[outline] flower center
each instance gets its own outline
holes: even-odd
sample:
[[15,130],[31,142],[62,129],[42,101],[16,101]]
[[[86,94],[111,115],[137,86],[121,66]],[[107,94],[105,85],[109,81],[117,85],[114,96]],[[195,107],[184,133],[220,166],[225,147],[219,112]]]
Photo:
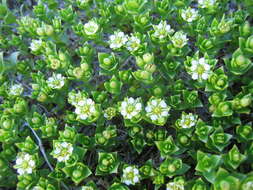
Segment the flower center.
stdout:
[[200,75],[204,73],[205,70],[203,65],[198,65],[197,69],[197,73]]
[[192,13],[189,11],[186,12],[186,17],[189,18],[193,17],[192,16]]
[[186,126],[187,125],[190,125],[191,123],[191,121],[188,117],[185,121]]
[[89,106],[85,105],[87,106],[84,106],[82,110],[84,114],[85,113],[88,113],[89,111]]
[[153,110],[154,113],[158,115],[161,114],[162,111],[160,107],[155,107]]
[[130,105],[127,107],[127,112],[130,113],[134,111],[134,106]]
[[129,172],[127,175],[128,180],[129,179],[133,179],[134,177],[134,173],[133,172]]

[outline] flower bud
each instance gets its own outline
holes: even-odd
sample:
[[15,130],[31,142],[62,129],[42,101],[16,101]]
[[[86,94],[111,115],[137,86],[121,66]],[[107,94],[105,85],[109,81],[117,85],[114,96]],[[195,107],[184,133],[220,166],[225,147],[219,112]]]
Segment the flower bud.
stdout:
[[8,130],[10,130],[13,126],[13,121],[9,119],[5,119],[2,124],[3,129]]
[[39,29],[38,27],[36,31],[39,36],[44,36],[45,34],[45,32],[43,28],[41,27],[39,27]]
[[73,178],[80,178],[82,176],[82,172],[79,170],[74,170],[72,174]]
[[50,60],[50,67],[55,70],[59,69],[61,67],[61,63],[60,60],[53,58],[51,59]]
[[145,70],[151,73],[155,72],[156,70],[156,65],[154,64],[146,64],[144,67]]
[[154,58],[153,54],[147,53],[146,52],[143,56],[143,60],[146,64],[149,63],[153,63],[154,59]]
[[243,36],[247,36],[251,34],[251,27],[249,22],[247,20],[240,28],[240,34]]
[[45,93],[41,92],[40,92],[37,98],[38,101],[41,102],[46,102],[48,98],[48,97]]
[[45,25],[44,28],[45,33],[47,36],[51,36],[54,32],[54,30],[53,26],[49,25]]
[[249,190],[253,189],[253,176],[249,175],[251,176],[247,176],[241,183],[240,188],[242,190]]
[[144,67],[146,64],[142,58],[140,57],[136,57],[136,62],[137,66],[141,67],[139,68],[144,68]]
[[231,190],[231,188],[230,183],[224,180],[223,179],[220,183],[220,186],[222,190]]
[[124,7],[121,5],[116,5],[115,10],[118,14],[122,14],[124,11]]
[[74,68],[73,73],[74,76],[78,79],[82,79],[84,75],[84,71],[79,67],[75,67],[77,68]]
[[163,94],[163,88],[159,86],[157,86],[153,88],[152,91],[155,97],[156,96],[162,96]]
[[246,96],[248,97],[244,97],[240,100],[240,104],[242,107],[246,107],[250,105],[252,101],[252,100],[251,96]]
[[189,143],[189,138],[185,135],[179,135],[179,142],[183,145],[188,145]]
[[239,55],[237,58],[236,56],[235,63],[237,66],[240,66],[244,64],[246,60],[244,56],[243,55]]
[[253,35],[251,36],[247,39],[246,43],[245,47],[246,45],[246,48],[251,49],[249,50],[253,51]]

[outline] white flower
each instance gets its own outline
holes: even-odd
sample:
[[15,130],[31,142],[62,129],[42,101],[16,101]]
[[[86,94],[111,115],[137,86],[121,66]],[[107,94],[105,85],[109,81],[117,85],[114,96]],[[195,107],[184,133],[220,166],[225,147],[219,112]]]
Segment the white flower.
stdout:
[[128,39],[128,38],[124,33],[120,31],[115,31],[117,32],[113,32],[115,33],[109,37],[109,42],[111,50],[112,49],[118,49],[125,45]]
[[213,6],[215,4],[216,0],[198,0],[199,7],[203,8],[207,8]]
[[131,119],[136,116],[141,112],[142,108],[141,99],[139,98],[135,99],[131,97],[129,98],[125,98],[123,102],[121,102],[120,109],[120,111],[122,115],[125,119]]
[[134,185],[140,181],[140,178],[139,171],[136,167],[132,166],[130,166],[126,167],[123,171],[122,182],[126,184],[127,185]]
[[185,32],[179,31],[177,32],[172,36],[174,37],[171,37],[171,40],[174,46],[174,47],[178,48],[182,48],[183,47],[187,44],[188,40],[187,36],[185,36],[187,35],[183,33]]
[[99,25],[96,21],[92,20],[90,21],[84,25],[84,30],[85,34],[89,36],[93,35],[98,32],[99,28]]
[[32,40],[32,41],[30,45],[30,49],[34,52],[39,51],[41,48],[43,44],[42,40]]
[[211,67],[208,63],[206,59],[203,57],[198,60],[192,60],[190,69],[190,73],[192,77],[193,80],[207,80],[211,72],[210,71]]
[[84,3],[84,4],[89,2],[91,0],[76,0],[80,2],[80,3]]
[[54,145],[54,149],[52,153],[51,153],[55,159],[56,158],[59,162],[65,162],[69,159],[72,154],[73,150],[73,145],[67,142],[65,142],[55,141]]
[[251,181],[250,181],[243,183],[242,188],[243,189],[244,189],[248,190],[253,189],[253,182]]
[[92,99],[84,97],[84,98],[79,101],[76,106],[75,112],[81,120],[85,120],[90,117],[94,115],[96,112],[95,103]]
[[17,154],[16,165],[15,163],[14,168],[16,168],[18,173],[19,173],[19,175],[27,174],[31,174],[35,168],[36,167],[36,163],[34,157],[31,155],[27,153],[21,152]]
[[141,42],[139,38],[133,35],[132,34],[130,38],[129,36],[126,46],[126,48],[131,52],[133,52],[139,49],[140,45]]
[[18,96],[22,94],[24,89],[22,85],[20,84],[16,84],[12,85],[9,91],[9,94],[14,96]]
[[197,115],[193,115],[192,113],[186,114],[187,113],[183,113],[180,120],[179,119],[179,123],[178,123],[180,127],[185,128],[190,128],[196,125],[198,117]]
[[153,27],[154,31],[155,31],[153,35],[155,38],[162,39],[166,38],[168,35],[173,33],[174,31],[169,24],[168,25],[166,21],[162,21],[157,25],[153,25]]
[[94,188],[90,186],[84,186],[80,189],[83,190],[94,190]]
[[48,78],[47,83],[50,88],[55,89],[60,89],[64,86],[65,82],[65,77],[60,74],[56,74],[54,72],[52,77]]
[[190,8],[182,10],[181,15],[181,16],[184,20],[188,22],[192,22],[196,20],[198,17],[198,11],[194,9],[189,7]]
[[153,100],[149,100],[146,107],[145,108],[146,114],[152,121],[156,121],[162,118],[165,118],[170,114],[168,113],[170,109],[167,105],[165,101],[161,99],[151,99]]
[[166,185],[166,190],[184,190],[184,185],[178,182],[171,182]]
[[85,97],[86,96],[79,91],[78,93],[77,93],[73,91],[72,91],[68,93],[68,102],[74,106],[76,106],[74,107],[78,106],[78,102],[84,99]]

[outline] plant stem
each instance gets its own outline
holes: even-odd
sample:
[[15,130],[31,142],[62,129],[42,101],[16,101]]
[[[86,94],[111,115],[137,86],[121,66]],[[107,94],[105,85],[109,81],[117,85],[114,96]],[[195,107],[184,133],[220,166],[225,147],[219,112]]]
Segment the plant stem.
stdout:
[[[33,128],[26,122],[23,126],[27,126],[32,132],[36,139],[37,140],[40,151],[44,158],[47,164],[51,171],[54,171],[54,169],[49,161],[45,152],[45,149],[44,148],[41,140]],[[70,189],[66,186],[64,182],[60,182],[63,187],[67,190],[68,190]]]
[[47,164],[51,171],[52,171],[54,170],[48,159],[46,155],[45,150],[44,148],[41,140],[32,127],[30,127],[30,125],[27,123],[23,124],[27,126],[28,126],[29,128],[32,132],[36,139],[37,140],[40,151],[42,154]]

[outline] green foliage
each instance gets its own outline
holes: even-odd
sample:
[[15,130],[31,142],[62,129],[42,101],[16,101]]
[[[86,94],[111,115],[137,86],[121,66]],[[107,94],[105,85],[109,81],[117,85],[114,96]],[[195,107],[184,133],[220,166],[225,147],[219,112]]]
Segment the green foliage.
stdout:
[[22,0],[1,0],[0,5],[0,189],[37,190],[60,190],[64,189],[93,190],[253,190],[253,131],[252,126],[253,74],[253,0],[42,0],[38,1]]

